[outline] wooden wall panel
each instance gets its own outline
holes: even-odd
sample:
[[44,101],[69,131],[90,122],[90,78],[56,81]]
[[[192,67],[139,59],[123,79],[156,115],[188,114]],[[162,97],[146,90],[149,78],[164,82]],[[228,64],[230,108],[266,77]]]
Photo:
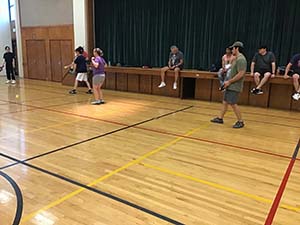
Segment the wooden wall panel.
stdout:
[[195,99],[210,101],[211,101],[212,91],[212,80],[206,79],[196,79],[195,94]]
[[55,40],[51,40],[50,43],[50,54],[51,72],[51,80],[54,81],[61,81],[63,71],[62,67],[63,67],[61,60],[61,45],[60,41]]
[[167,86],[163,88],[158,88],[158,87],[161,82],[161,77],[156,75],[155,75],[153,76],[152,77],[152,94],[156,95],[160,95],[174,97],[180,97],[180,78],[177,85],[177,89],[175,90],[173,89],[174,77],[168,76],[165,77],[166,84]]
[[250,86],[250,82],[244,82],[244,86],[243,91],[244,92],[240,93],[239,100],[238,104],[244,105],[248,105],[249,103],[249,96]]
[[139,75],[135,74],[128,74],[128,91],[133,92],[139,92],[139,83],[140,83],[139,79]]
[[106,74],[105,84],[105,88],[108,89],[112,90],[116,90],[116,73],[108,72]]
[[140,77],[140,81],[139,88],[141,93],[151,94],[152,92],[152,76],[148,75],[139,75]]
[[264,85],[262,89],[262,91],[265,93],[262,95],[254,95],[250,93],[250,90],[255,87],[255,84],[253,82],[250,86],[249,95],[249,105],[261,107],[268,107],[269,95],[270,85],[268,84]]
[[117,73],[116,80],[116,89],[120,91],[127,91],[128,89],[128,83],[127,74],[125,73],[119,73],[118,75]]
[[212,81],[212,88],[211,101],[218,102],[222,102],[223,100],[223,92],[219,91],[220,84],[219,80],[216,80],[216,79]]
[[26,46],[27,50],[26,55],[28,66],[28,77],[34,79],[46,80],[47,68],[45,42],[44,40],[29,40],[27,41],[26,42]]
[[51,56],[50,45],[50,41],[57,40],[63,40],[70,41],[71,49],[74,50],[74,37],[73,26],[71,23],[70,25],[52,26],[29,27],[21,27],[23,53],[23,57],[24,75],[25,78],[30,78],[28,75],[29,70],[28,66],[27,57],[27,53],[28,49],[26,45],[27,41],[41,40],[45,42],[45,48],[46,72],[44,76],[44,80],[51,80],[52,72]]
[[293,87],[294,86],[290,85],[272,84],[270,90],[270,94],[269,107],[273,108],[284,109],[290,109],[291,107],[291,103],[292,101],[291,96],[293,92]]

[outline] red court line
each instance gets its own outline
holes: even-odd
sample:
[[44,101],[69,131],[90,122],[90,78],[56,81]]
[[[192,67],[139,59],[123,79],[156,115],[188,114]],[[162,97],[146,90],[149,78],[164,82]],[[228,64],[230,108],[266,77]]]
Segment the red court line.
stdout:
[[[132,127],[135,129],[139,129],[162,134],[171,136],[180,137],[187,139],[203,142],[234,148],[240,150],[258,153],[287,159],[291,158],[288,156],[261,150],[250,148],[234,145],[221,142],[214,141],[206,139],[187,136],[170,132],[166,131],[136,126],[137,127]],[[22,104],[25,106],[31,107],[39,109],[48,111],[62,114],[75,116],[88,119],[114,124],[124,126],[128,126],[128,124],[123,123],[114,121],[101,119],[93,117],[81,115],[79,114],[51,109],[46,108],[27,105]],[[12,103],[17,104],[19,103],[16,103],[12,102]]]
[[283,178],[280,186],[277,193],[270,210],[265,222],[265,225],[270,225],[272,224],[276,213],[278,208],[283,194],[287,184],[289,178],[294,166],[295,162],[299,150],[300,142],[300,138],[296,147],[287,169]]

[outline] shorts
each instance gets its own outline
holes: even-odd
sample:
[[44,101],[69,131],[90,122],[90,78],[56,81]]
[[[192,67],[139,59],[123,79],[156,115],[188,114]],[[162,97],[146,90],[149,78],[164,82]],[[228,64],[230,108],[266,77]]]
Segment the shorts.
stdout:
[[254,74],[255,73],[259,73],[260,75],[260,77],[264,77],[265,73],[269,73],[272,74],[272,71],[270,70],[255,70]]
[[76,77],[76,80],[79,81],[88,81],[88,78],[87,73],[78,73]]
[[224,94],[224,101],[228,103],[229,104],[233,105],[237,104],[239,99],[239,94],[241,93],[234,91],[230,90],[226,90]]
[[180,68],[178,69],[183,70],[183,66],[178,66],[180,67],[176,67],[173,69],[168,68],[171,70],[175,70],[175,68]]
[[105,79],[105,74],[97,74],[93,76],[93,85],[100,85],[104,83]]
[[297,74],[300,75],[300,71],[289,71],[288,74],[288,76],[293,77],[293,75]]

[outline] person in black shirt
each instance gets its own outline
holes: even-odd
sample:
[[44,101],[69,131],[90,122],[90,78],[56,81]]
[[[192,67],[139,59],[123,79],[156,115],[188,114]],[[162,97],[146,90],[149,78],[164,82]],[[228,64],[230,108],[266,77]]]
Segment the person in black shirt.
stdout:
[[169,70],[174,70],[175,74],[175,80],[173,86],[173,90],[177,89],[177,83],[179,75],[180,70],[182,70],[184,61],[183,60],[183,53],[180,51],[179,51],[178,47],[174,46],[171,46],[170,50],[171,50],[169,57],[168,66],[162,68],[161,71],[161,82],[158,88],[162,88],[166,86],[165,79],[165,73]]
[[7,79],[6,83],[8,84],[10,83],[15,84],[16,82],[14,74],[15,61],[15,57],[14,53],[12,53],[9,46],[6,46],[5,49],[6,52],[5,53],[3,56],[3,62],[1,68],[2,69],[5,65],[6,71]]
[[275,77],[276,67],[275,58],[274,54],[270,51],[267,51],[267,46],[263,45],[258,48],[258,53],[255,54],[252,60],[251,67],[251,76],[253,76],[255,81],[256,87],[251,90],[251,93],[257,95],[263,94],[262,88],[265,83],[271,78],[269,77],[273,78]]
[[71,94],[76,94],[77,92],[76,90],[78,86],[78,82],[80,81],[80,82],[84,81],[86,83],[89,90],[85,93],[90,94],[92,94],[92,91],[91,86],[88,80],[87,69],[87,63],[86,58],[87,57],[83,56],[84,49],[81,47],[79,47],[75,49],[75,58],[73,63],[69,65],[64,67],[65,69],[72,68],[77,74],[74,85],[74,88],[70,91],[68,92]]
[[300,98],[300,87],[299,83],[300,73],[300,52],[299,54],[295,54],[291,59],[287,66],[286,67],[284,78],[287,79],[291,77],[293,79],[293,83],[295,91],[295,92],[292,97],[294,100],[298,101]]

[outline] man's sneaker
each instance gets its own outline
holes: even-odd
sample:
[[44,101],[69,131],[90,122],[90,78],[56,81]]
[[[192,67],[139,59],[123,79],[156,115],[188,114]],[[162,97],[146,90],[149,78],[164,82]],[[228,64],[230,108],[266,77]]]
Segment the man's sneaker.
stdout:
[[174,82],[173,87],[174,90],[178,89],[177,88],[177,84],[178,83]]
[[257,89],[257,93],[255,94],[260,95],[264,94],[262,93],[264,92],[260,89]]
[[161,83],[158,87],[158,88],[162,88],[166,86],[165,82],[161,82]]
[[93,93],[91,89],[90,89],[85,93],[89,94],[93,94]]
[[101,105],[102,104],[105,104],[105,101],[104,100],[100,100]]
[[96,100],[90,103],[93,105],[100,105],[101,103],[101,101],[100,100]]
[[70,91],[69,90],[69,94],[77,94],[76,90],[74,89]]
[[7,84],[11,83],[11,81],[9,80],[7,80],[6,83]]
[[293,94],[292,98],[296,101],[298,101],[300,98],[300,93],[298,92],[294,94]]
[[223,119],[217,117],[213,119],[210,121],[213,123],[223,124],[224,123]]
[[16,80],[12,80],[11,82],[12,84],[16,84]]
[[257,94],[259,90],[260,89],[254,88],[252,88],[250,92],[254,95],[258,95]]
[[237,129],[245,127],[244,126],[244,122],[242,121],[237,121],[233,126],[233,128]]

